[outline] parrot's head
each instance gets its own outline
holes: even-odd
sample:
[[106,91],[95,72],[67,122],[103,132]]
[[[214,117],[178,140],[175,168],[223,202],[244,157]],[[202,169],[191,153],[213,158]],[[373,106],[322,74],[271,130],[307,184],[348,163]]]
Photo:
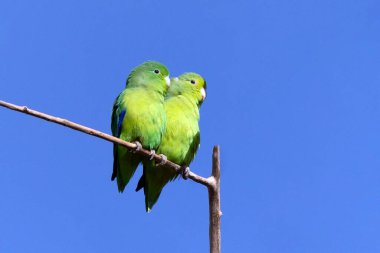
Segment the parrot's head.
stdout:
[[127,86],[133,85],[134,86],[142,86],[151,89],[161,91],[165,93],[170,85],[170,81],[169,72],[167,68],[162,64],[158,62],[154,61],[148,61],[134,68],[130,74],[127,80]]
[[193,98],[195,98],[198,105],[201,105],[204,100],[205,100],[206,96],[206,82],[203,77],[198,74],[190,72],[188,73],[182,74],[181,76],[174,78],[170,79],[172,84],[168,92],[168,96],[174,96],[179,95],[190,96]]

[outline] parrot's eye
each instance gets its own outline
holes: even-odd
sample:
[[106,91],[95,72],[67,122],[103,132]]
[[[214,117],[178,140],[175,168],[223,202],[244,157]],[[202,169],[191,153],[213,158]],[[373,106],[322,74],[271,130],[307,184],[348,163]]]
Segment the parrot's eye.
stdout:
[[159,74],[160,72],[157,68],[156,70],[155,68],[154,73]]
[[194,80],[189,81],[193,84],[197,83],[194,81],[196,80]]

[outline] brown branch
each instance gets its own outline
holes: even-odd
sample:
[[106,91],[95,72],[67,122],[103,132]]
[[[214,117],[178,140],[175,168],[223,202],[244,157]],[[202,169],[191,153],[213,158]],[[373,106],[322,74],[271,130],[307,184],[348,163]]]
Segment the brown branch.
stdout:
[[210,249],[210,253],[219,253],[221,245],[220,223],[220,219],[222,214],[220,207],[220,151],[219,146],[214,146],[212,160],[212,170],[211,183],[209,188],[208,186],[209,204],[209,219],[210,223],[209,227]]
[[[212,175],[208,179],[198,175],[189,170],[186,173],[186,177],[196,182],[206,186],[208,189],[209,194],[210,232],[210,253],[220,253],[220,219],[221,215],[220,206],[220,168],[219,147],[215,145],[213,152],[213,162]],[[136,144],[128,142],[97,130],[84,126],[71,121],[50,115],[31,109],[25,106],[19,106],[0,100],[0,106],[46,120],[88,134],[116,144],[122,145],[128,149],[133,151],[137,148]],[[183,171],[181,166],[168,160],[163,166],[174,170],[178,173],[182,173]],[[151,157],[150,151],[145,149],[140,149],[135,153],[146,157]],[[160,155],[155,154],[153,158],[156,162],[161,162],[162,158]]]
[[[9,109],[17,111],[36,117],[58,124],[62,125],[87,134],[95,136],[100,138],[123,146],[131,150],[136,150],[136,144],[128,142],[105,133],[99,131],[76,123],[71,121],[50,115],[34,110],[30,109],[25,106],[20,106],[16,105],[0,100],[0,105]],[[210,184],[210,180],[202,177],[190,171],[188,177],[189,178],[196,182],[207,186]],[[179,173],[181,172],[181,166],[172,162],[168,160],[164,166],[168,168],[172,169]],[[142,149],[136,152],[136,153],[146,157],[151,157],[150,150]],[[162,157],[156,154],[154,156],[154,160],[158,162],[162,161]]]

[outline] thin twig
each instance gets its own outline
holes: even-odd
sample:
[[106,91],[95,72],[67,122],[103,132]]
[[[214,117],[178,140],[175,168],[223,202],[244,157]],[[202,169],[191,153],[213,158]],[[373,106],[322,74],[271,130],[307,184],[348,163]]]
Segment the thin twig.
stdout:
[[[25,106],[20,106],[13,104],[0,100],[0,106],[16,111],[17,111],[36,117],[58,124],[65,126],[84,133],[98,137],[107,141],[115,143],[125,147],[131,150],[135,150],[136,144],[128,142],[110,135],[94,129],[81,125],[71,121],[50,115],[34,110],[30,109]],[[196,182],[209,187],[213,181],[209,178],[205,178],[198,175],[193,172],[189,171],[188,178]],[[180,165],[174,163],[168,160],[163,166],[174,170],[178,173],[182,173],[182,169]],[[138,154],[147,157],[151,157],[151,151],[144,149],[142,149],[136,152]],[[155,162],[161,162],[162,157],[155,153],[154,158]]]
[[[219,146],[215,146],[213,150],[212,169],[212,175],[207,178],[202,177],[188,170],[186,177],[196,182],[206,186],[208,188],[209,202],[209,209],[210,221],[209,225],[210,247],[210,253],[220,253],[221,246],[220,241],[221,236],[220,231],[220,220],[222,213],[220,210],[220,155]],[[135,150],[137,146],[134,144],[99,131],[73,122],[37,111],[30,109],[25,106],[19,106],[0,100],[0,106],[46,120],[58,124],[62,125],[87,134],[92,135],[113,143],[121,145],[130,150]],[[174,170],[178,173],[183,173],[181,166],[170,161],[167,161],[163,166]],[[151,157],[151,153],[149,150],[141,149],[135,153],[147,157]],[[162,158],[160,155],[155,154],[153,158],[156,162],[161,162]]]

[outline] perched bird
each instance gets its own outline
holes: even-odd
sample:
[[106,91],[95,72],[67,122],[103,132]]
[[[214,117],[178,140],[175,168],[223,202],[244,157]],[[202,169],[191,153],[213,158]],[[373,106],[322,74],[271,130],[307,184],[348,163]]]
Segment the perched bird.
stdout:
[[[172,79],[170,88],[169,88],[165,102],[165,109],[167,117],[167,125],[160,145],[157,151],[157,153],[166,155],[169,160],[180,165],[184,168],[190,165],[196,153],[200,143],[199,114],[199,109],[206,96],[206,82],[201,76],[195,73],[186,73],[176,78]],[[163,188],[168,182],[176,178],[178,174],[171,170],[163,167],[153,161],[143,161],[144,167],[143,174],[139,181],[136,191],[144,188],[146,211],[149,212],[158,199]]]
[[[167,90],[170,85],[169,71],[164,65],[158,62],[148,61],[138,66],[132,70],[128,77],[125,88],[116,99],[113,106],[111,128],[114,136],[130,142],[135,142],[138,148],[142,147],[146,149],[152,150],[152,154],[159,145],[166,126],[166,115],[164,107],[164,100]],[[111,179],[117,179],[118,190],[122,193],[143,158],[130,152],[124,147],[114,144],[113,152],[114,156],[113,171]]]

